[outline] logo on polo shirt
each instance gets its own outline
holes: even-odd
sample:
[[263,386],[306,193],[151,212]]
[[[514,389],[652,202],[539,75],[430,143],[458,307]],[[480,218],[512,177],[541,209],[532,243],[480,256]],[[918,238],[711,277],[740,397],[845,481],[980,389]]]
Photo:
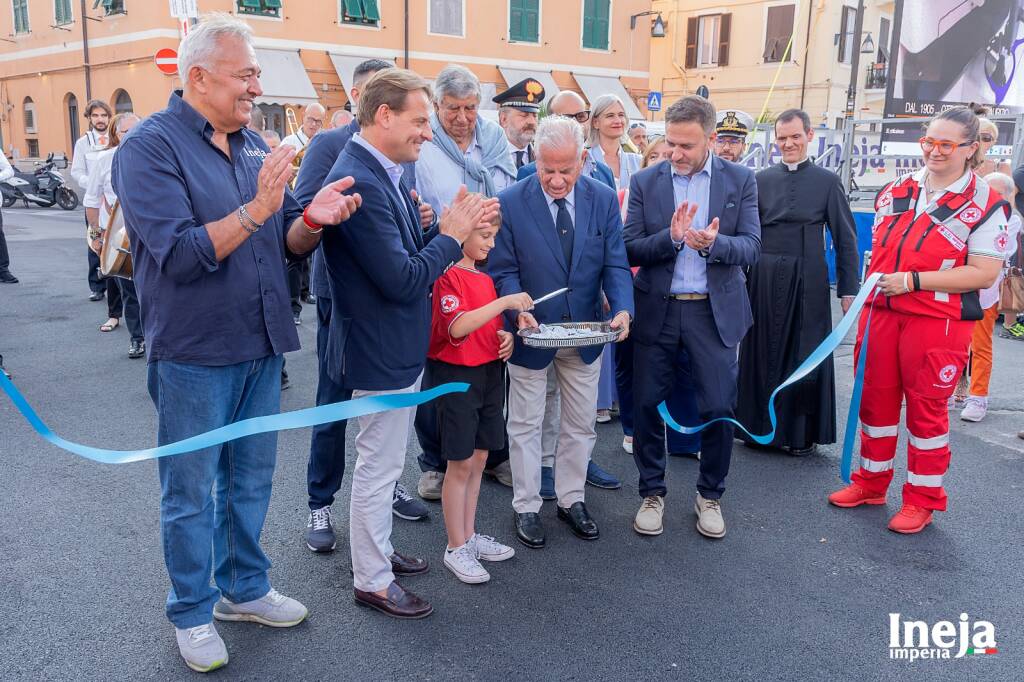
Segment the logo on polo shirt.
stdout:
[[1003,253],[1007,251],[1009,244],[1009,235],[1005,232],[1000,232],[994,239],[994,246],[998,252]]
[[450,295],[446,295],[441,298],[440,304],[442,313],[449,314],[458,308],[460,304],[459,300],[456,296]]
[[264,150],[257,148],[248,148],[248,147],[243,150],[247,156],[256,158],[263,159],[268,155]]

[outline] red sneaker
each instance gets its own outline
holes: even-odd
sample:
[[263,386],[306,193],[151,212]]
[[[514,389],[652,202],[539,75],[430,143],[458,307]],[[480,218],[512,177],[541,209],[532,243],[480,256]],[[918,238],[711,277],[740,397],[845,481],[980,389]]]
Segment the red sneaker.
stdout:
[[846,487],[829,495],[828,502],[835,506],[843,508],[852,508],[863,504],[874,505],[884,505],[886,502],[885,494],[878,496],[868,492],[856,483],[852,483]]
[[906,534],[913,534],[919,532],[932,522],[933,511],[929,510],[914,505],[904,504],[900,511],[892,517],[888,525],[889,529],[896,532]]

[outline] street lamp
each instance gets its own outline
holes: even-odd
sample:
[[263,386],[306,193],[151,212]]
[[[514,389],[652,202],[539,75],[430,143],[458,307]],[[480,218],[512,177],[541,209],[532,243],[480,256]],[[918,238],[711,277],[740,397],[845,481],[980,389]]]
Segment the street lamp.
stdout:
[[869,31],[862,43],[860,52],[863,54],[873,54],[875,50],[875,46],[870,32]]
[[630,16],[630,31],[636,28],[638,17],[656,15],[652,23],[651,32],[651,37],[658,38],[663,38],[666,34],[666,25],[660,11],[644,11]]

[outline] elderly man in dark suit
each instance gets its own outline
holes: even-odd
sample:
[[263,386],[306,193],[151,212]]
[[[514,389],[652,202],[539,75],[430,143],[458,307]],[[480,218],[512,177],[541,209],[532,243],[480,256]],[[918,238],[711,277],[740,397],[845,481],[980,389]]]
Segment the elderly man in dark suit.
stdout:
[[[579,125],[567,117],[551,116],[540,123],[536,136],[537,174],[512,186],[499,195],[503,208],[502,227],[487,261],[499,295],[525,292],[536,298],[560,288],[569,288],[565,294],[540,304],[533,313],[519,313],[512,322],[516,328],[535,326],[539,323],[603,320],[601,290],[605,292],[614,315],[611,326],[622,330],[619,341],[627,337],[633,310],[629,271],[622,238],[621,216],[615,191],[583,174],[583,135]],[[508,436],[517,537],[529,547],[541,547],[546,543],[538,512],[541,507],[541,431],[549,366],[552,362],[563,400],[555,469],[555,490],[558,502],[558,517],[567,523],[574,534],[586,540],[597,539],[600,531],[584,505],[584,487],[588,464],[596,439],[594,412],[597,396],[601,346],[552,350],[525,347],[519,338],[509,362]]]
[[[418,391],[429,342],[430,308],[429,287],[445,270],[463,257],[461,244],[481,222],[495,217],[498,202],[462,192],[434,229],[424,234],[400,164],[415,161],[424,142],[430,140],[430,84],[409,70],[389,69],[378,72],[365,84],[357,115],[362,130],[351,138],[327,179],[350,176],[356,180],[352,190],[362,195],[362,219],[325,234],[323,253],[333,296],[332,318],[325,356],[329,376],[356,399],[386,394]],[[433,611],[429,603],[399,586],[394,576],[421,573],[428,568],[425,560],[402,557],[391,546],[392,494],[403,468],[414,409],[407,408],[361,417],[355,443],[357,458],[353,475],[350,509],[350,542],[356,603],[398,618],[423,618]]]
[[[634,520],[634,530],[647,536],[663,532],[666,460],[664,438],[657,406],[671,394],[676,357],[681,346],[690,357],[702,422],[733,415],[738,371],[737,346],[753,322],[742,269],[756,263],[760,249],[760,228],[754,172],[711,154],[716,118],[714,106],[704,98],[688,95],[666,109],[666,139],[672,154],[670,163],[661,163],[639,172],[631,180],[624,236],[631,266],[641,266],[634,282],[637,314],[634,335],[635,458],[639,472],[639,492],[644,501]],[[700,473],[695,507],[698,531],[707,537],[722,538],[726,532],[720,504],[731,455],[733,426],[719,421],[702,431]]]

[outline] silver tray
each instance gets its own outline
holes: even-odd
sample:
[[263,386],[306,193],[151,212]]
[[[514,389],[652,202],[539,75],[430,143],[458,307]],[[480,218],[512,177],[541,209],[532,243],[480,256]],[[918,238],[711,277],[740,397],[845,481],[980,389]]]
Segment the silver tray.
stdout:
[[535,338],[539,332],[539,328],[528,328],[519,330],[518,335],[522,338],[525,345],[540,348],[563,348],[593,346],[614,342],[619,335],[620,331],[612,330],[609,322],[568,322],[570,323],[549,324],[548,327],[563,327],[569,329],[585,329],[602,332],[600,336],[560,338]]

